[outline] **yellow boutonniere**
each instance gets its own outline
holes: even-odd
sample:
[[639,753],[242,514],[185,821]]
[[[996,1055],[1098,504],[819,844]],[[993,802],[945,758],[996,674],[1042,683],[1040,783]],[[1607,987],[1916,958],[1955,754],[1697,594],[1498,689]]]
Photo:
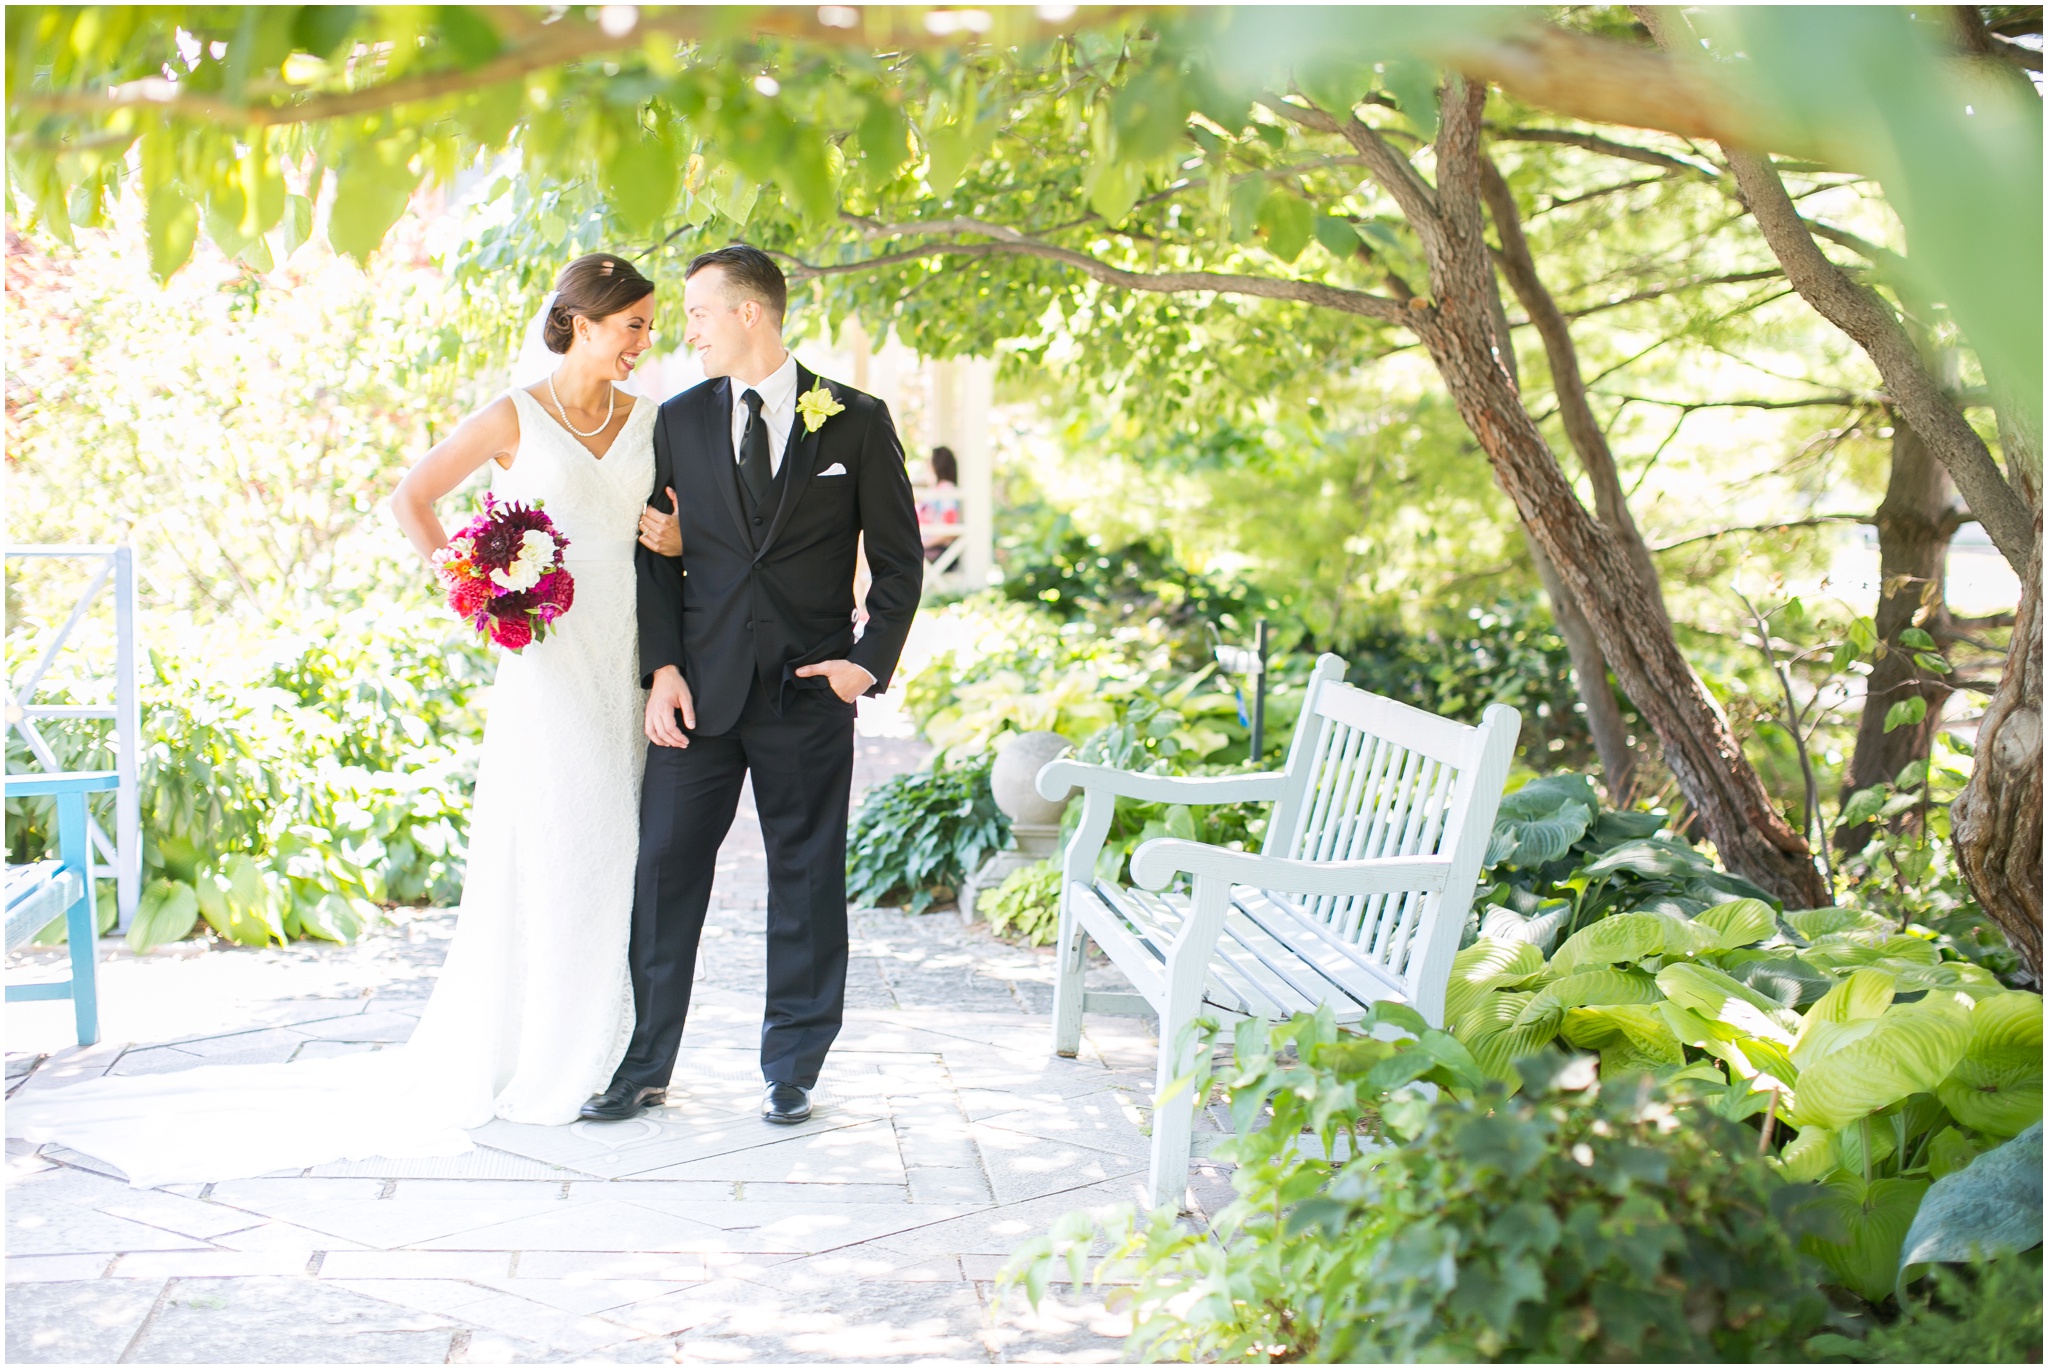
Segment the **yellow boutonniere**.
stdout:
[[814,384],[814,388],[800,397],[797,404],[798,411],[804,422],[807,433],[815,433],[828,418],[844,411],[844,406],[836,401],[820,379]]

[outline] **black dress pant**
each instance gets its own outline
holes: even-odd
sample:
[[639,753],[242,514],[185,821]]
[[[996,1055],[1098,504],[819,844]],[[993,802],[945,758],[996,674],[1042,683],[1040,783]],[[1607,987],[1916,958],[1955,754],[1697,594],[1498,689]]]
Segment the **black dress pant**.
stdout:
[[848,953],[845,853],[852,770],[855,707],[825,688],[795,689],[785,714],[776,716],[757,678],[737,724],[720,736],[691,735],[687,749],[649,745],[629,952],[637,1027],[615,1078],[641,1086],[668,1086],[686,1017],[718,850],[733,821],[743,781],[750,773],[767,856],[766,997],[760,1061],[765,1081],[813,1087],[842,1022]]

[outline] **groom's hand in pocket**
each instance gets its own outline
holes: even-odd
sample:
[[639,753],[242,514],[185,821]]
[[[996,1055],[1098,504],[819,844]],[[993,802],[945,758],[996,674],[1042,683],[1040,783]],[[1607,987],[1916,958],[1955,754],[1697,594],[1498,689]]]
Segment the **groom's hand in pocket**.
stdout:
[[864,668],[849,661],[841,659],[822,662],[797,668],[793,674],[802,678],[824,676],[837,697],[843,702],[852,703],[875,683],[875,677]]
[[696,725],[693,699],[689,686],[678,668],[672,665],[659,668],[654,674],[645,713],[644,732],[655,745],[685,749],[690,741],[675,720],[680,712],[683,728],[694,729]]

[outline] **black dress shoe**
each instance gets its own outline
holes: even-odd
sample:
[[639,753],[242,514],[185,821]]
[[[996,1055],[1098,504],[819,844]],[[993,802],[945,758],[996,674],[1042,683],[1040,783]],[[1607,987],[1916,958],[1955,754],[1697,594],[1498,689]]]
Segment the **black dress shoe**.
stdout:
[[629,1120],[647,1106],[661,1106],[665,1101],[665,1090],[661,1088],[640,1086],[627,1081],[616,1081],[603,1092],[594,1096],[581,1107],[579,1115],[584,1120]]
[[762,1106],[762,1117],[771,1123],[791,1125],[803,1122],[811,1115],[812,1107],[809,1090],[792,1084],[770,1083],[767,1087]]

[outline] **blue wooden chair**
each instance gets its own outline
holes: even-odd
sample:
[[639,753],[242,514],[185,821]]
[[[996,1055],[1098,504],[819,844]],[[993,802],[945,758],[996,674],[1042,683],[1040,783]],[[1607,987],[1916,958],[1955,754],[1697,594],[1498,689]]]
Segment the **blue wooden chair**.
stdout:
[[120,776],[114,771],[4,776],[6,797],[52,796],[57,802],[60,859],[6,868],[6,949],[12,953],[59,916],[66,917],[71,974],[66,980],[6,986],[6,1002],[71,998],[74,1004],[78,1045],[93,1045],[99,1040],[96,977],[98,929],[93,858],[87,820],[87,794],[117,788]]

